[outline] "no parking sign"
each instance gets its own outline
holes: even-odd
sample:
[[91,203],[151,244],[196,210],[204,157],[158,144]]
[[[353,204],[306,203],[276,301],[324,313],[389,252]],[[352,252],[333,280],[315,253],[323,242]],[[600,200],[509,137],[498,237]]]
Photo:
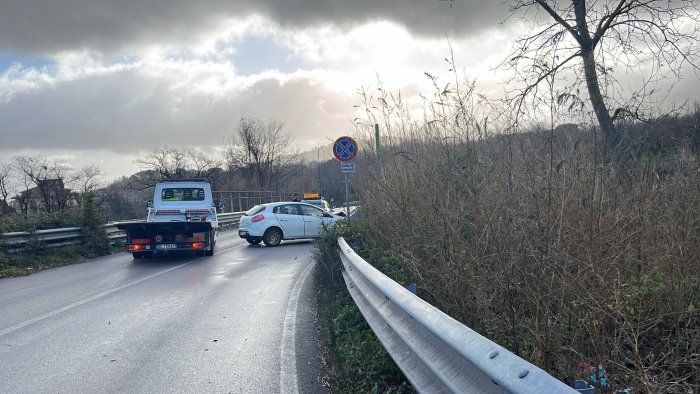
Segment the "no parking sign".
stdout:
[[334,143],[333,148],[333,153],[336,158],[342,162],[348,162],[354,159],[357,153],[357,145],[355,141],[351,137],[347,136],[343,136],[338,138]]

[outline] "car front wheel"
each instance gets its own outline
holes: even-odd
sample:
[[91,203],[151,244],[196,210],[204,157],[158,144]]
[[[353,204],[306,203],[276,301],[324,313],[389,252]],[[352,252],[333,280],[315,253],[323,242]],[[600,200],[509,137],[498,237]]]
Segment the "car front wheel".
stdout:
[[282,233],[280,229],[274,228],[270,228],[264,233],[263,237],[263,241],[267,247],[271,247],[279,245],[282,239]]

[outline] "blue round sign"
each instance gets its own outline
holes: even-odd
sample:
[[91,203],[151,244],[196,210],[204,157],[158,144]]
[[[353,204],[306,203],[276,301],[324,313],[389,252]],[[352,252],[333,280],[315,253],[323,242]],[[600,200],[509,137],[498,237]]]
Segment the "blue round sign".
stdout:
[[339,160],[343,162],[347,162],[353,160],[357,153],[357,145],[355,140],[348,136],[338,137],[333,146],[333,152],[335,157]]

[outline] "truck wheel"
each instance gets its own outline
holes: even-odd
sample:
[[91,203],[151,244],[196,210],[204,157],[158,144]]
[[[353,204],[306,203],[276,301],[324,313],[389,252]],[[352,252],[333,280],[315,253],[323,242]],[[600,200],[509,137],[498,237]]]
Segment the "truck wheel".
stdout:
[[144,256],[145,255],[141,252],[132,252],[132,255],[134,259],[142,259]]
[[281,230],[273,227],[268,229],[263,236],[263,241],[267,247],[271,247],[279,245],[282,239],[282,234]]
[[205,250],[204,252],[204,256],[209,256],[209,257],[214,255],[215,245],[215,234],[217,234],[213,231],[209,232],[209,238],[211,245],[211,249],[209,250]]

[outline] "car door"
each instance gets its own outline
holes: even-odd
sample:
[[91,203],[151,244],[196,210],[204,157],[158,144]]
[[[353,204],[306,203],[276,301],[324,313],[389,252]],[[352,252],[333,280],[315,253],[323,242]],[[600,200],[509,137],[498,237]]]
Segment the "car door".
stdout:
[[303,238],[305,233],[304,230],[305,224],[303,215],[297,204],[283,204],[273,208],[273,212],[284,233],[284,238]]
[[304,231],[305,237],[314,238],[320,237],[324,223],[330,224],[333,218],[325,218],[323,210],[317,207],[305,204],[299,204],[299,207],[303,214],[304,226]]

